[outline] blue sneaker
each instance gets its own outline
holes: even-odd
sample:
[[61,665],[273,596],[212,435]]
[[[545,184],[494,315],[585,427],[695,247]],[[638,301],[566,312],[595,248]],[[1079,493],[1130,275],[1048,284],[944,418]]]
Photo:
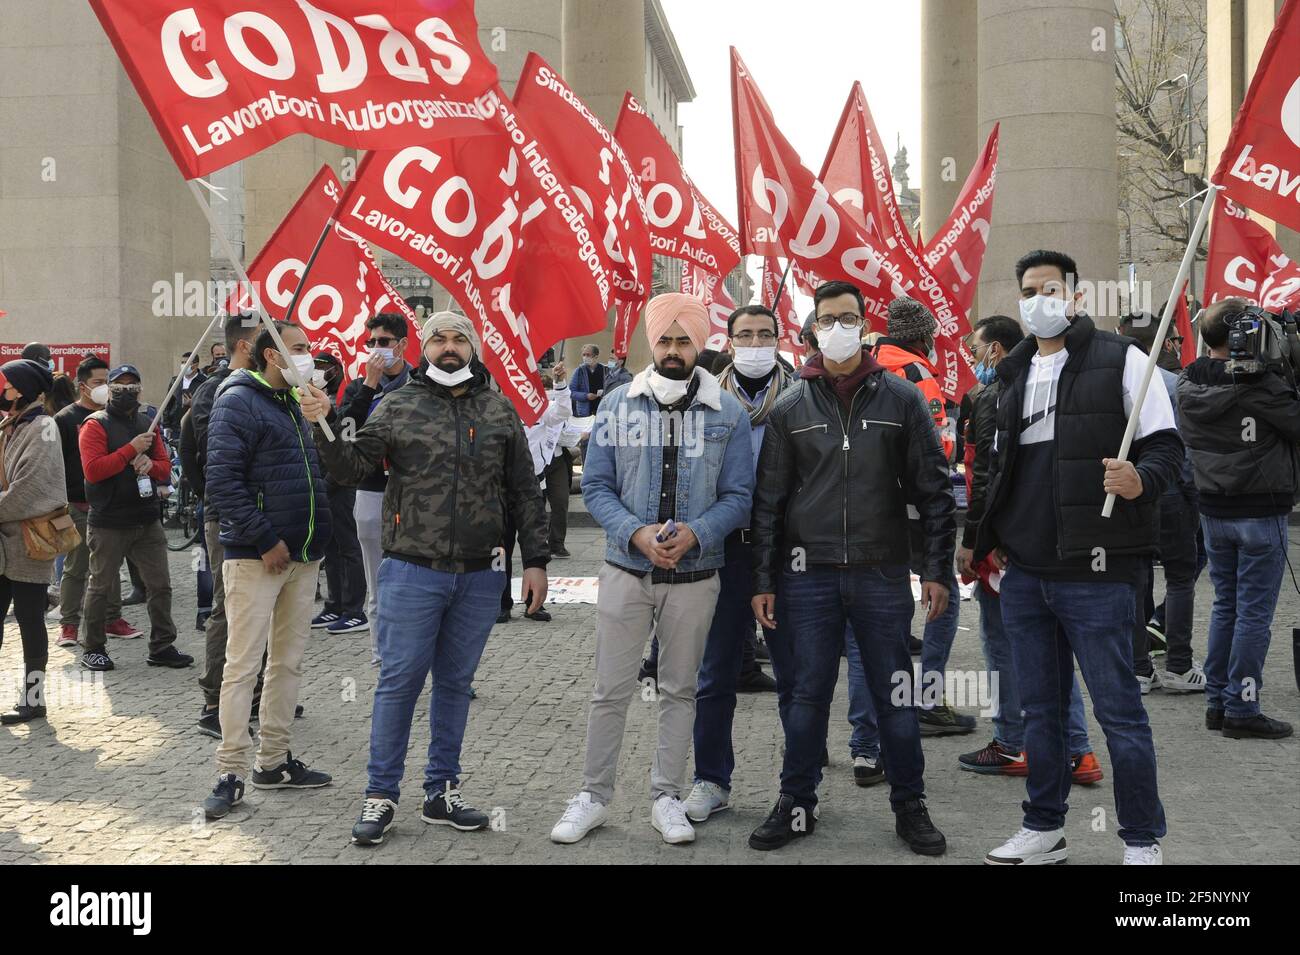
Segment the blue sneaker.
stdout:
[[325,629],[340,619],[340,614],[332,612],[322,612],[311,620],[311,629]]
[[327,627],[328,633],[337,635],[365,631],[369,629],[367,617],[363,614],[353,616],[341,617]]

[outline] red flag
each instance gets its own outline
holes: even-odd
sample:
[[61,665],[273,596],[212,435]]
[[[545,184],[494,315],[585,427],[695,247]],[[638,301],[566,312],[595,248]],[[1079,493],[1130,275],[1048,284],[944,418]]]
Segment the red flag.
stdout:
[[999,137],[999,124],[994,124],[980,157],[968,176],[948,219],[924,248],[923,255],[926,264],[949,292],[962,313],[968,315],[974,298],[987,244],[996,177]]
[[1283,252],[1272,235],[1248,215],[1246,210],[1225,196],[1221,196],[1213,211],[1205,275],[1204,300],[1208,304],[1230,297],[1240,297],[1271,311],[1300,308],[1300,264],[1291,261]]
[[402,3],[367,0],[171,0],[89,0],[177,166],[187,179],[201,177],[299,132],[358,149],[388,149],[488,131],[476,101],[497,83],[496,70],[479,45],[472,0]]
[[895,297],[910,294],[927,305],[938,320],[936,343],[938,380],[945,395],[957,401],[974,382],[970,356],[961,337],[965,323],[934,276],[916,270],[906,256],[892,262],[829,194],[827,188],[810,173],[776,126],[771,112],[737,52],[732,48],[732,93],[742,251],[791,257],[804,273],[800,284],[814,287],[829,279],[846,279],[862,289],[868,315],[883,323],[888,303]]
[[728,319],[737,306],[727,290],[722,276],[689,265],[683,268],[680,286],[680,292],[699,298],[708,308],[710,319],[710,332],[705,347],[717,351],[724,350],[729,339],[728,328]]
[[538,53],[529,53],[515,91],[515,105],[530,127],[546,146],[554,169],[551,179],[562,178],[568,183],[592,222],[596,249],[610,273],[617,298],[642,303],[649,297],[652,266],[649,229],[644,200],[637,178],[620,145],[597,118]]
[[1196,359],[1196,340],[1192,332],[1187,297],[1188,284],[1186,280],[1175,304],[1174,321],[1177,332],[1181,339],[1180,364],[1185,367]]
[[612,351],[615,357],[625,359],[627,358],[631,334],[640,318],[641,308],[641,302],[617,300],[615,308],[616,319],[613,332]]
[[778,347],[793,352],[797,357],[802,357],[805,350],[800,338],[802,324],[794,305],[788,278],[783,289],[782,280],[785,271],[775,257],[765,257],[762,278],[762,299],[772,310],[777,317],[781,333]]
[[1237,116],[1212,181],[1224,187],[1227,197],[1291,228],[1300,230],[1300,59],[1295,55],[1300,48],[1300,0],[1286,0],[1263,51],[1250,86]]
[[740,246],[738,233],[697,190],[672,149],[639,103],[629,91],[625,97],[614,134],[637,173],[645,199],[653,252],[683,260],[720,275],[727,275],[740,261]]
[[614,298],[608,275],[583,209],[536,137],[499,90],[484,102],[501,132],[366,156],[343,200],[340,221],[358,235],[412,262],[449,291],[482,333],[484,362],[527,425],[537,421],[547,402],[534,359],[557,341],[603,329]]

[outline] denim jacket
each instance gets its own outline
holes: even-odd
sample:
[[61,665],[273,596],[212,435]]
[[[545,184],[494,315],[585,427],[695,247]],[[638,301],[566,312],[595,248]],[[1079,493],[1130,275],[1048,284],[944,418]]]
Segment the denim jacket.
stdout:
[[[715,569],[724,565],[724,541],[730,533],[749,524],[754,482],[749,419],[738,400],[721,389],[715,377],[698,367],[694,374],[700,379],[693,402],[676,420],[681,433],[674,521],[689,525],[699,541],[678,564],[679,573]],[[629,568],[648,571],[654,567],[641,551],[631,546],[632,535],[643,526],[657,524],[663,472],[664,417],[648,386],[649,367],[627,384],[607,393],[599,407],[583,465],[582,492],[587,509],[607,532],[606,560]]]

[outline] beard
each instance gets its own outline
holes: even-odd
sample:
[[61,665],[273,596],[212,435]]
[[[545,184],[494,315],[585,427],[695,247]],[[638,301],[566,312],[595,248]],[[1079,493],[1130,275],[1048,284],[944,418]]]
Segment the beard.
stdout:
[[666,379],[675,380],[687,380],[693,371],[694,365],[688,365],[681,358],[666,358],[663,362],[655,361],[654,365],[656,372]]
[[458,354],[452,353],[444,353],[433,362],[434,366],[443,371],[453,373],[466,366],[467,362],[462,359]]

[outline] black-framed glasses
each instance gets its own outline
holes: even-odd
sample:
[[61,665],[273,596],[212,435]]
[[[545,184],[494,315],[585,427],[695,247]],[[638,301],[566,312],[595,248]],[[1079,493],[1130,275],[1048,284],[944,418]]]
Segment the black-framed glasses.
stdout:
[[755,344],[762,346],[769,346],[774,345],[777,341],[777,337],[774,333],[767,331],[761,331],[756,333],[751,331],[744,331],[736,334],[732,336],[732,341],[738,345],[747,346]]
[[847,329],[855,329],[863,326],[863,316],[856,313],[845,313],[838,315],[820,315],[815,318],[815,326],[822,331],[830,331],[836,323]]

